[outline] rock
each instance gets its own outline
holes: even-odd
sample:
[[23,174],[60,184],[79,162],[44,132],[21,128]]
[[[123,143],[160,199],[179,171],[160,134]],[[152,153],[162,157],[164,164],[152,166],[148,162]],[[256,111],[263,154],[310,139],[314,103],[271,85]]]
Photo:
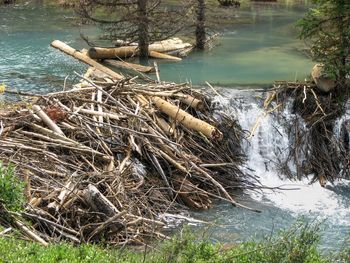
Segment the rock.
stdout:
[[313,80],[317,86],[318,89],[323,92],[327,93],[334,89],[336,85],[335,81],[327,77],[323,69],[324,68],[323,64],[317,64],[313,67],[311,75]]

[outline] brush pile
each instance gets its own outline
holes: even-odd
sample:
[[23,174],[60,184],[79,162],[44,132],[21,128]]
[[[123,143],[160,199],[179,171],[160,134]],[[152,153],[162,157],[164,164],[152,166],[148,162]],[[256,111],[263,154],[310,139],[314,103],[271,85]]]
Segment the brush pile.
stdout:
[[[242,131],[236,121],[231,117],[216,113],[207,96],[185,84],[161,83],[153,81],[139,81],[135,78],[117,80],[95,69],[91,68],[72,89],[45,95],[16,94],[31,98],[23,105],[0,111],[2,126],[0,134],[0,159],[6,164],[13,163],[16,168],[16,174],[26,182],[25,192],[28,203],[23,214],[10,213],[12,220],[2,210],[1,223],[19,228],[29,237],[45,244],[63,239],[77,243],[86,242],[103,242],[114,245],[120,245],[128,243],[139,244],[152,237],[165,237],[160,231],[167,223],[162,214],[177,213],[187,208],[206,209],[211,207],[213,198],[224,200],[242,208],[231,196],[233,190],[253,187],[252,181],[240,171],[239,167],[244,160],[240,145]],[[23,218],[32,222],[31,227],[24,225]]]
[[[277,107],[288,108],[294,116],[293,120],[289,120],[285,121],[292,143],[288,149],[289,153],[287,159],[280,163],[282,173],[286,174],[290,178],[296,178],[300,179],[304,176],[313,175],[312,182],[319,181],[321,186],[325,186],[327,181],[332,182],[338,179],[343,178],[349,179],[350,175],[349,122],[346,115],[347,99],[343,91],[337,92],[336,90],[330,93],[321,93],[313,82],[296,83],[280,82],[276,82],[275,87],[268,95],[264,105],[269,104],[271,108]],[[296,173],[291,171],[289,167],[289,163],[295,164],[296,168]]]

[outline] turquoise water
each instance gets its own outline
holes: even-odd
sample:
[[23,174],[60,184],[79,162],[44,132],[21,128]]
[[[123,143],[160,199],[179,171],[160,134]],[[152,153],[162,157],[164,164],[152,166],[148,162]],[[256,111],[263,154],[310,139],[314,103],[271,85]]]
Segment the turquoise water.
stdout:
[[222,86],[233,86],[236,84],[269,84],[275,80],[289,80],[302,79],[309,74],[312,64],[309,58],[302,52],[305,48],[302,42],[297,39],[297,32],[294,25],[297,20],[303,16],[305,9],[304,5],[297,5],[289,6],[285,4],[269,4],[257,3],[238,9],[232,9],[231,11],[237,20],[252,21],[248,24],[227,26],[219,39],[219,45],[210,51],[204,52],[195,52],[181,62],[176,63],[172,62],[159,62],[162,79],[177,81],[184,81],[189,80],[196,84],[200,84],[206,81]]
[[[246,21],[245,24],[239,24],[225,27],[219,40],[219,45],[210,51],[202,52],[193,52],[181,62],[158,61],[161,73],[161,79],[181,82],[186,80],[196,84],[202,84],[206,81],[215,84],[232,87],[236,85],[269,84],[275,80],[286,80],[303,79],[308,73],[312,65],[311,61],[301,52],[303,45],[296,37],[294,26],[295,21],[302,16],[305,10],[304,3],[297,5],[291,5],[289,0],[281,4],[252,4],[243,1],[242,8],[225,10],[240,21]],[[84,72],[87,67],[67,56],[49,47],[52,40],[57,39],[64,41],[76,48],[80,49],[86,46],[79,36],[80,32],[90,35],[97,32],[91,27],[79,27],[72,18],[74,14],[70,11],[60,9],[56,7],[44,6],[33,1],[25,5],[18,5],[0,8],[0,81],[18,89],[39,92],[45,92],[49,90],[61,89],[65,76],[69,75],[73,76],[74,71]]]
[[83,46],[82,42],[79,38],[79,29],[74,26],[72,19],[69,18],[72,14],[66,11],[60,10],[56,10],[51,7],[44,7],[39,4],[27,4],[29,5],[0,6],[0,83],[4,83],[16,89],[34,92],[46,92],[50,90],[62,89],[64,78],[75,71],[79,71],[83,72],[87,67],[60,53],[49,47],[52,40],[59,39],[68,43],[74,46]]

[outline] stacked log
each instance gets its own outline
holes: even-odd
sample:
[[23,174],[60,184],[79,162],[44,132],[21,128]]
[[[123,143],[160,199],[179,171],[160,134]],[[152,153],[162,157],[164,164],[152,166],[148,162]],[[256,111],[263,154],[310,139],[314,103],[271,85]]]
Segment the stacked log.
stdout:
[[[162,41],[149,45],[149,52],[151,57],[161,58],[175,60],[180,60],[182,59],[173,55],[182,55],[186,54],[193,49],[192,45],[188,43],[184,43],[177,38],[173,39]],[[139,55],[138,54],[138,47],[133,43],[128,45],[114,48],[102,48],[96,47],[88,49],[88,56],[93,59],[117,59],[115,58],[123,59]],[[167,54],[165,53],[171,53],[172,55]],[[160,52],[163,56],[159,55]]]

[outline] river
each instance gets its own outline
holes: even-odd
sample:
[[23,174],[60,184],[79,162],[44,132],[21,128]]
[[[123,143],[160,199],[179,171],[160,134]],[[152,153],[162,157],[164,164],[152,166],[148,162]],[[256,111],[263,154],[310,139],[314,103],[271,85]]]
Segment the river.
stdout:
[[[161,79],[180,82],[188,81],[201,86],[206,80],[214,85],[223,87],[224,98],[217,98],[224,106],[224,110],[236,116],[244,129],[251,130],[258,116],[262,114],[256,97],[261,94],[248,89],[255,87],[267,87],[275,80],[289,80],[304,79],[309,73],[313,64],[304,53],[305,47],[297,38],[294,23],[303,16],[308,1],[285,1],[278,3],[252,3],[244,0],[240,9],[232,9],[234,17],[248,22],[225,27],[222,31],[219,45],[210,51],[202,52],[194,52],[180,62],[159,62]],[[274,118],[268,116],[263,119],[255,137],[245,147],[248,157],[247,165],[260,179],[262,183],[268,186],[282,186],[299,190],[252,192],[240,201],[263,211],[259,214],[235,208],[220,202],[212,210],[201,212],[194,212],[193,216],[215,224],[209,228],[213,239],[231,243],[244,240],[254,235],[260,238],[264,235],[274,232],[289,225],[299,217],[326,219],[324,226],[325,237],[322,243],[323,248],[338,248],[350,228],[350,191],[348,182],[342,182],[322,188],[317,184],[309,185],[307,180],[300,182],[282,180],[271,164],[277,156],[276,145],[281,149],[286,148],[289,142],[282,125]],[[96,35],[96,30],[90,26],[77,27],[73,12],[31,1],[26,4],[0,8],[0,82],[19,90],[41,93],[62,89],[64,78],[69,75],[68,81],[74,82],[74,70],[83,73],[87,67],[49,47],[52,40],[57,39],[64,41],[76,48],[87,47],[79,36],[80,32]],[[0,101],[5,99],[0,94]]]

